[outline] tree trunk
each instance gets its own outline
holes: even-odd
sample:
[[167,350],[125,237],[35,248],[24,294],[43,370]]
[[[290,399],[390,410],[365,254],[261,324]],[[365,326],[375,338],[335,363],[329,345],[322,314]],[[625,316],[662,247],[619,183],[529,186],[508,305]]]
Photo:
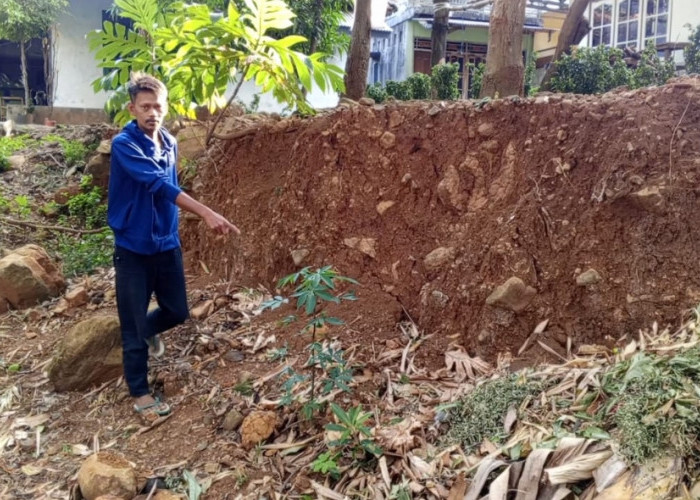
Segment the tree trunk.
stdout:
[[434,8],[434,16],[431,37],[431,68],[435,66],[446,62],[446,50],[450,11],[449,10],[449,4],[443,0],[433,0]]
[[482,83],[481,97],[493,97],[497,96],[504,97],[514,95],[523,95],[524,89],[524,67],[522,51],[523,30],[525,18],[526,0],[496,0],[490,17],[486,69]]
[[584,14],[589,5],[591,0],[574,0],[570,7],[561,29],[553,58],[545,74],[540,86],[544,90],[549,90],[551,79],[556,72],[556,61],[565,53],[570,53],[571,47],[577,45],[586,35],[590,29],[588,22],[584,17]]
[[25,98],[25,106],[29,106],[32,104],[30,98],[30,89],[28,79],[27,65],[26,54],[25,42],[20,40],[19,44],[20,48],[21,72],[21,81],[24,88]]
[[313,15],[314,23],[313,31],[309,43],[310,48],[309,50],[309,54],[312,54],[316,52],[319,44],[319,40],[322,32],[322,28],[323,0],[315,0],[314,5],[314,11]]
[[346,65],[345,85],[346,89],[345,94],[349,99],[358,100],[364,96],[366,86],[370,55],[371,19],[371,0],[357,0],[355,8],[355,16],[349,53]]

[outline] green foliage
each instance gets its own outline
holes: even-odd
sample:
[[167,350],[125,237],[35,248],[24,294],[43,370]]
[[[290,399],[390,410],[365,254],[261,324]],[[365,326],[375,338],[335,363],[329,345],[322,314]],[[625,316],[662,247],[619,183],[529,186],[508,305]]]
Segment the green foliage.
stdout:
[[88,148],[80,142],[75,140],[70,140],[54,134],[48,134],[42,138],[40,142],[44,143],[49,142],[57,142],[62,148],[66,165],[70,166],[77,165],[84,165],[88,152]]
[[339,453],[331,451],[327,451],[320,454],[311,464],[312,471],[315,472],[330,476],[335,479],[340,478],[340,471],[337,461],[340,455]]
[[93,83],[94,91],[114,91],[105,106],[120,124],[130,119],[123,105],[129,100],[125,88],[131,70],[139,70],[155,75],[165,83],[169,90],[169,108],[179,115],[193,117],[196,106],[207,106],[211,112],[225,106],[224,94],[230,84],[236,84],[233,100],[242,81],[254,81],[265,92],[271,92],[278,101],[308,113],[314,111],[306,101],[305,94],[313,88],[343,90],[343,73],[341,69],[323,61],[325,54],[319,52],[308,55],[293,49],[307,40],[300,35],[289,35],[277,40],[270,35],[293,27],[294,14],[282,0],[245,0],[245,9],[240,10],[231,2],[223,16],[214,19],[207,5],[173,3],[160,10],[156,0],[114,0],[120,15],[134,22],[134,30],[128,30],[122,25],[105,21],[104,29],[88,35],[90,47],[102,68],[107,69],[107,74]]
[[380,82],[376,82],[373,84],[367,86],[366,92],[366,96],[373,99],[377,103],[382,103],[387,99],[388,95],[386,90]]
[[[311,332],[310,354],[305,367],[311,371],[311,392],[310,401],[306,409],[309,414],[318,407],[316,400],[316,373],[318,369],[327,376],[321,387],[321,393],[326,394],[335,389],[349,391],[348,383],[352,380],[352,375],[343,358],[343,351],[326,344],[322,344],[316,341],[316,330],[328,326],[344,324],[343,320],[326,314],[323,306],[329,303],[339,304],[343,301],[356,300],[354,292],[337,292],[338,283],[359,284],[355,280],[341,275],[331,266],[325,266],[314,271],[306,267],[281,279],[278,284],[278,288],[295,287],[289,298],[296,300],[296,309],[303,312],[307,321],[300,333]],[[284,394],[280,404],[287,405],[294,401],[294,392],[297,386],[309,378],[290,369],[283,374],[284,380],[282,387]],[[261,309],[276,309],[290,300],[278,295],[262,304]],[[291,315],[284,319],[284,324],[290,324],[298,320],[297,315]]]
[[672,61],[662,61],[658,56],[655,44],[649,41],[642,53],[638,66],[634,69],[629,68],[624,61],[621,49],[602,46],[594,48],[576,48],[570,55],[564,54],[557,64],[557,71],[552,80],[552,90],[559,92],[567,92],[583,94],[600,94],[624,85],[634,88],[652,85],[662,85],[674,74],[675,68]]
[[623,59],[623,54],[620,49],[603,46],[599,46],[595,48],[575,48],[571,54],[564,54],[556,63],[557,71],[552,80],[552,89],[557,92],[568,92],[582,94],[596,94],[603,93],[622,85],[629,85],[631,81],[631,74]]
[[21,135],[17,136],[4,136],[0,137],[0,174],[10,168],[9,156],[11,156],[18,151],[25,148],[32,142],[27,135]]
[[363,459],[366,454],[377,456],[382,455],[382,450],[371,438],[370,428],[365,425],[367,421],[374,417],[372,413],[362,411],[361,405],[350,408],[347,412],[335,403],[331,403],[331,409],[339,423],[330,423],[325,426],[326,430],[340,433],[338,438],[328,443],[332,448],[339,448],[348,453],[353,460]]
[[641,55],[642,56],[636,69],[634,70],[632,80],[632,86],[636,88],[655,85],[662,85],[675,75],[675,63],[671,60],[662,60],[658,55],[655,44],[650,42],[646,46]]
[[398,100],[410,100],[413,98],[412,91],[412,87],[407,80],[399,82],[390,80],[386,82],[385,86],[387,95],[393,97]]
[[82,192],[70,198],[67,203],[69,217],[72,219],[68,222],[72,225],[78,224],[87,229],[101,228],[107,225],[107,206],[102,201],[102,193],[99,187],[92,185],[92,176],[82,176],[80,186]]
[[411,90],[412,98],[414,99],[423,100],[430,99],[432,84],[430,76],[423,73],[414,73],[408,77],[406,81]]
[[525,67],[524,78],[524,94],[526,97],[534,95],[539,88],[535,86],[536,66],[536,58],[534,52],[530,52],[528,56],[527,62]]
[[42,37],[55,21],[60,14],[65,11],[68,5],[68,0],[0,0],[0,38],[16,42],[26,42],[33,38]]
[[541,384],[526,379],[514,374],[509,376],[487,381],[477,387],[471,392],[458,401],[451,413],[450,424],[450,429],[446,437],[447,441],[461,443],[467,453],[487,439],[495,443],[500,443],[507,437],[503,424],[505,417],[510,407],[519,407],[526,397],[537,394],[541,389]]
[[90,230],[102,229],[96,232],[75,235],[62,233],[58,236],[56,251],[61,256],[63,263],[63,271],[68,277],[92,272],[99,267],[110,266],[113,250],[113,234],[107,226],[107,207],[103,202],[100,188],[92,184],[92,177],[88,175],[81,178],[80,193],[70,198],[66,204],[68,214],[59,218],[60,223],[65,226]]
[[70,277],[83,274],[87,274],[99,267],[105,267],[111,264],[114,241],[112,231],[106,228],[98,233],[89,233],[77,236],[65,234],[59,234],[57,242],[57,251],[61,257],[63,264],[63,271],[66,276]]
[[667,452],[684,456],[694,450],[696,437],[700,431],[700,416],[697,411],[700,400],[700,350],[697,346],[669,358],[641,352],[623,362],[619,363],[602,378],[602,389],[609,398],[600,412],[606,422],[616,427],[615,435],[620,445],[620,451],[630,462],[638,464]]
[[351,0],[325,0],[321,3],[317,0],[287,0],[287,3],[296,16],[292,27],[282,32],[282,36],[295,35],[300,35],[309,40],[300,44],[299,50],[308,55],[311,51],[311,42],[315,41],[315,51],[319,51],[325,54],[332,54],[336,52],[344,53],[348,50],[350,42],[350,36],[339,29],[344,17],[344,13],[353,11],[354,5]]
[[459,65],[455,63],[438,64],[432,68],[432,85],[435,90],[438,99],[453,100],[460,98],[460,91],[458,87],[459,81]]
[[483,81],[484,76],[486,69],[486,64],[482,62],[474,66],[471,82],[470,81],[469,97],[473,99],[477,99],[480,97]]
[[685,26],[690,30],[689,45],[684,50],[684,55],[686,70],[689,74],[695,74],[700,73],[700,24],[694,28],[689,24]]

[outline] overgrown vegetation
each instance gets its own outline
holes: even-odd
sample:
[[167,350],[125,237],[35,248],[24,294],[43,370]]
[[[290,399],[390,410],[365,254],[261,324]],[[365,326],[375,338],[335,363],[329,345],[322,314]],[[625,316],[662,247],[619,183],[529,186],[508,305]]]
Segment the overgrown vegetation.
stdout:
[[29,137],[25,135],[18,135],[16,136],[6,136],[0,137],[0,173],[6,171],[10,166],[9,157],[28,146],[27,145]]
[[518,409],[526,398],[536,395],[542,390],[542,384],[517,374],[507,376],[487,381],[477,387],[467,395],[456,402],[454,407],[450,411],[450,429],[446,436],[446,441],[451,442],[461,443],[464,448],[465,452],[469,453],[486,439],[494,443],[501,443],[507,437],[509,432],[504,429],[504,420],[510,408]]
[[41,143],[56,142],[61,146],[63,153],[65,162],[67,166],[85,165],[85,163],[88,152],[88,148],[81,142],[74,140],[70,140],[58,135],[52,134],[48,134],[41,139]]
[[594,48],[575,48],[571,54],[564,54],[557,64],[557,72],[552,79],[552,89],[557,92],[561,92],[585,94],[596,94],[603,93],[621,86],[636,88],[652,85],[661,85],[674,75],[675,69],[673,61],[660,59],[654,44],[650,41],[641,53],[641,57],[636,68],[630,68],[626,63],[621,49],[602,46]]
[[93,185],[91,176],[83,176],[80,185],[80,192],[68,200],[65,206],[67,212],[59,217],[60,224],[67,227],[87,229],[84,234],[60,233],[56,242],[56,251],[62,257],[64,275],[71,276],[89,273],[99,267],[110,266],[113,249],[113,234],[107,226],[107,207],[103,200],[103,195],[100,188]]
[[[118,13],[133,22],[133,30],[113,21],[105,21],[103,30],[88,34],[90,48],[107,74],[93,82],[95,92],[105,90],[111,94],[105,107],[118,123],[125,123],[130,117],[124,106],[128,99],[125,87],[130,71],[144,71],[160,78],[169,89],[169,107],[174,113],[193,118],[197,106],[206,106],[211,111],[229,106],[234,100],[242,83],[253,80],[264,92],[271,92],[278,101],[303,112],[313,112],[304,95],[315,87],[340,91],[343,87],[342,69],[324,62],[325,54],[319,52],[307,55],[293,48],[307,41],[303,36],[291,35],[275,40],[272,35],[292,28],[295,15],[282,0],[245,0],[245,9],[241,10],[231,1],[221,17],[213,16],[207,5],[173,3],[161,8],[156,0],[131,1],[114,0]],[[228,102],[224,96],[230,84],[236,86]]]
[[474,67],[470,84],[469,97],[473,99],[478,99],[480,95],[484,76],[486,68],[486,64],[482,62],[474,66]]
[[438,99],[454,100],[460,97],[458,66],[456,63],[436,65],[432,71],[432,76],[420,73],[414,73],[405,80],[400,82],[390,80],[384,85],[378,82],[367,86],[366,95],[379,103],[383,102],[389,97],[399,100],[424,99],[429,99],[434,96]]
[[700,73],[700,25],[693,28],[690,24],[685,26],[690,30],[689,45],[684,50],[684,56],[686,67],[686,71],[690,74],[695,74]]
[[641,463],[668,451],[683,457],[690,453],[697,454],[696,439],[700,431],[700,415],[697,411],[700,401],[700,347],[696,347],[669,357],[665,357],[642,352],[635,355],[630,359],[616,365],[602,379],[602,390],[608,399],[602,408],[603,421],[615,427],[613,435],[620,444],[620,452],[632,463]]

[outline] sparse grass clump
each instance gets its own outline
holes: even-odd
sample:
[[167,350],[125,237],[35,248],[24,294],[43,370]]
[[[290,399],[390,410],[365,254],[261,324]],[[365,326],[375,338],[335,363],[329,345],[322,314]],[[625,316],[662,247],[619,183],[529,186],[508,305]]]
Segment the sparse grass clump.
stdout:
[[485,438],[495,443],[501,443],[507,436],[504,427],[504,419],[510,407],[518,408],[526,398],[539,393],[543,388],[540,382],[530,380],[515,373],[510,376],[489,380],[478,386],[471,392],[456,402],[456,408],[451,410],[450,429],[446,437],[447,441],[461,443],[466,452],[481,444]]
[[66,165],[70,166],[84,164],[89,150],[85,145],[78,141],[66,139],[66,138],[53,134],[48,134],[42,138],[42,142],[57,142],[62,148]]
[[6,171],[10,166],[9,157],[18,151],[28,146],[28,141],[31,141],[27,135],[20,135],[18,136],[6,136],[0,137],[0,173]]
[[613,434],[620,446],[620,452],[629,462],[637,464],[656,457],[665,452],[669,452],[683,456],[693,451],[696,438],[700,431],[700,415],[697,410],[700,405],[700,348],[695,347],[671,357],[663,357],[647,353],[640,353],[614,367],[603,379],[603,389],[610,399],[604,407],[604,414],[615,429]]

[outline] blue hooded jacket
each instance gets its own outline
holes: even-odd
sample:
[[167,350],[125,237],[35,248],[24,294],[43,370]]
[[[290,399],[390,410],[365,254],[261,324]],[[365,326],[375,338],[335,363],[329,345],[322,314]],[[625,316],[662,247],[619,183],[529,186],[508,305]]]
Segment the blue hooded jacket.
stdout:
[[174,202],[181,191],[178,185],[176,168],[177,146],[175,138],[164,129],[160,129],[161,149],[157,154],[156,143],[142,131],[134,119],[112,140],[110,174],[108,194],[108,223],[114,232],[116,245],[139,254],[150,255],[180,247],[180,241],[178,231],[178,208]]

